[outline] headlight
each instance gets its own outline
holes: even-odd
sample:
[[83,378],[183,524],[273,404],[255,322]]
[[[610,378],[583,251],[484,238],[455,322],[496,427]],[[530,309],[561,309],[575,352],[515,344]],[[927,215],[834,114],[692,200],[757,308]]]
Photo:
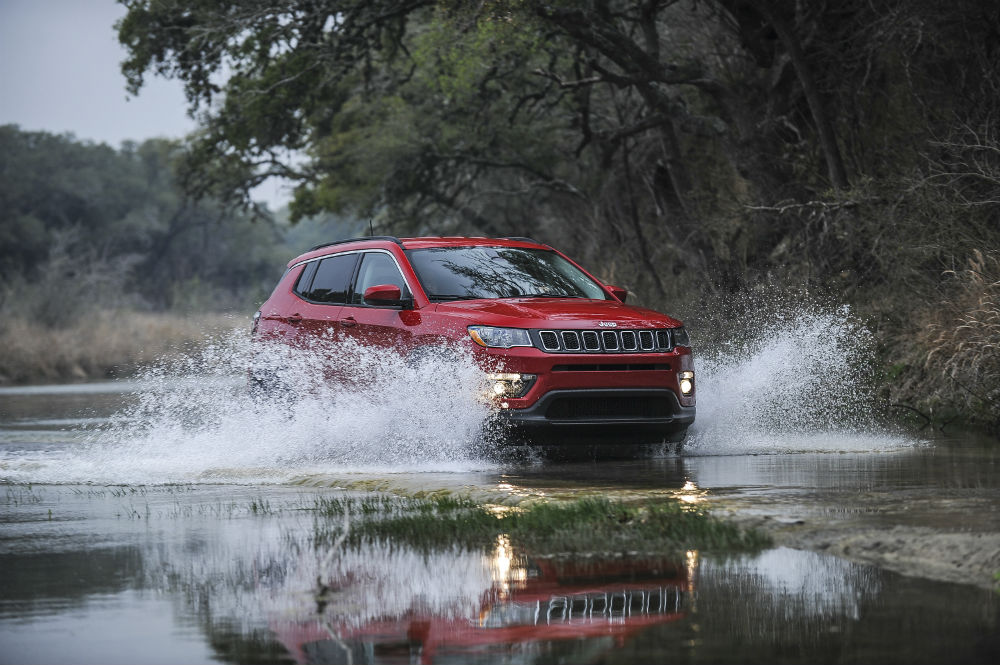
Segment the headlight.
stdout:
[[514,328],[504,328],[484,326],[469,326],[468,330],[470,335],[475,342],[481,346],[489,348],[529,347],[533,345],[527,330]]
[[527,392],[538,376],[531,374],[508,373],[492,373],[487,375],[488,382],[488,397],[497,398],[518,398],[524,396]]
[[679,388],[683,396],[687,397],[693,394],[694,390],[694,371],[683,371],[678,374],[679,384]]
[[673,342],[674,346],[681,346],[690,347],[690,342],[688,334],[683,326],[678,328],[672,329]]

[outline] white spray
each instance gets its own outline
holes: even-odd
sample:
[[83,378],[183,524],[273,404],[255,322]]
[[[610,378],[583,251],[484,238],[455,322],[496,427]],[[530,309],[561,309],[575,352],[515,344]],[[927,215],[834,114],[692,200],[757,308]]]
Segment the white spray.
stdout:
[[913,441],[893,433],[883,426],[876,393],[875,339],[871,332],[844,307],[829,312],[817,307],[799,306],[792,315],[775,314],[771,321],[743,325],[725,346],[697,357],[699,387],[697,420],[684,447],[687,453],[701,455],[812,451],[883,450],[913,445]]
[[[491,411],[482,396],[484,375],[467,356],[453,351],[409,361],[390,349],[317,342],[309,348],[253,347],[244,334],[210,345],[198,353],[166,361],[144,373],[136,403],[114,415],[109,424],[87,434],[87,442],[56,446],[42,452],[0,450],[0,479],[13,482],[164,483],[314,483],[355,473],[464,472],[497,469],[490,447],[503,443],[503,433],[483,437]],[[887,433],[879,426],[874,389],[873,336],[844,308],[831,312],[800,306],[794,314],[753,326],[718,350],[698,348],[694,329],[698,375],[698,415],[684,448],[684,455],[752,454],[805,451],[884,450],[913,445],[913,440]],[[273,394],[260,398],[248,390],[247,370],[252,367],[265,378]]]

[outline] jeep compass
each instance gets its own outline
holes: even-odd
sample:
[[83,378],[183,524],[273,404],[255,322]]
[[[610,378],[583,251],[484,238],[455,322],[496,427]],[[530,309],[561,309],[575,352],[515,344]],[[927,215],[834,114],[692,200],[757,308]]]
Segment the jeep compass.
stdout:
[[405,358],[413,358],[445,348],[469,353],[486,374],[489,396],[499,417],[513,428],[509,441],[649,443],[682,441],[695,416],[695,374],[689,338],[680,321],[658,312],[625,304],[626,290],[602,283],[556,249],[526,238],[481,238],[447,237],[403,238],[372,236],[320,245],[292,260],[271,296],[253,317],[254,340],[306,341],[321,337],[335,344],[348,339],[367,346],[391,348]]

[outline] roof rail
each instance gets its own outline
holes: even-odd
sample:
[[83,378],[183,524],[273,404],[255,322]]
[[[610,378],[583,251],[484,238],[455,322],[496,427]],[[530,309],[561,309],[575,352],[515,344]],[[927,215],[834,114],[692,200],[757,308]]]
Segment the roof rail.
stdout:
[[402,247],[402,242],[396,236],[368,236],[364,237],[358,237],[339,240],[314,246],[307,251],[312,251],[331,246],[352,242],[371,240],[379,240],[390,241]]
[[536,244],[544,244],[537,241],[531,238],[527,237],[509,236],[501,237],[501,239],[529,242]]

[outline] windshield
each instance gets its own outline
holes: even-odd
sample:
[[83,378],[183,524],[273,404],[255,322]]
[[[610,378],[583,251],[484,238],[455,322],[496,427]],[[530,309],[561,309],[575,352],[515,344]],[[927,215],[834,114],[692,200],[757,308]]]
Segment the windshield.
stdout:
[[445,247],[407,251],[410,261],[428,297],[435,301],[530,297],[608,299],[602,287],[571,263],[555,252],[550,250],[503,247]]

